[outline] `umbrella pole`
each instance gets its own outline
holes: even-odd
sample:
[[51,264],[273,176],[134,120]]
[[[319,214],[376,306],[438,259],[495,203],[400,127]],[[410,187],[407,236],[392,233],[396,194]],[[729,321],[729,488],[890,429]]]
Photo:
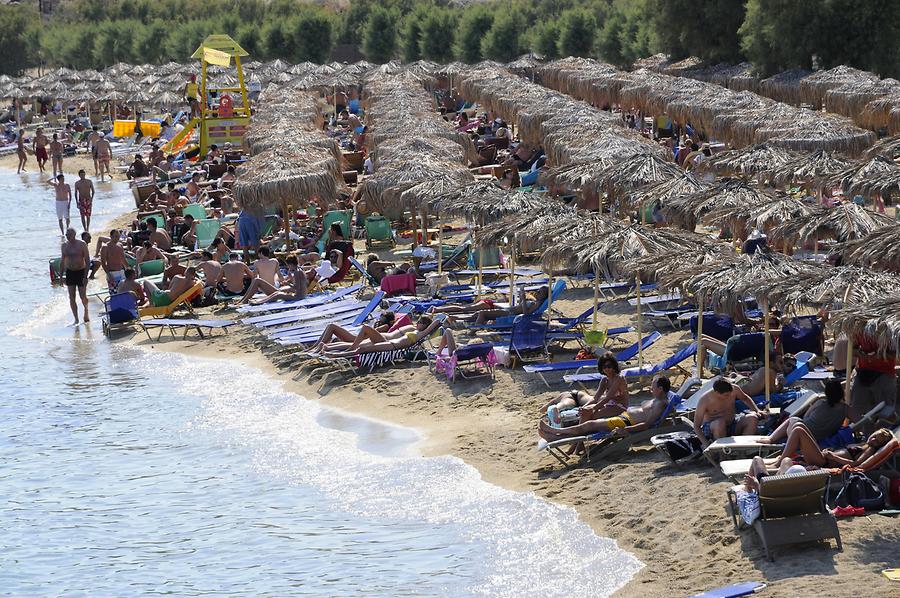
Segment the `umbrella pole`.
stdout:
[[594,310],[592,316],[592,330],[597,331],[598,317],[599,295],[599,269],[595,263],[594,267],[593,288],[593,304]]
[[769,309],[767,300],[763,305],[764,329],[764,360],[765,382],[765,401],[768,408],[771,394],[770,356],[770,352],[769,348],[770,338]]
[[511,252],[509,281],[510,283],[510,303],[511,307],[515,307],[515,289],[515,279],[516,257],[516,240],[514,235],[512,243]]
[[847,335],[847,355],[845,367],[845,386],[844,390],[845,396],[845,401],[849,406],[850,402],[851,388],[850,379],[852,371],[854,354],[854,344],[853,339],[849,333]]
[[637,292],[637,322],[638,344],[638,367],[641,368],[643,364],[643,353],[641,340],[642,336],[641,290],[641,283],[640,276],[636,275],[635,280]]
[[412,247],[414,250],[417,246],[418,224],[418,216],[417,211],[413,203],[411,201],[410,206],[410,211],[412,220],[411,224],[412,228]]
[[17,129],[21,129],[21,103],[20,98],[16,97],[15,104],[16,110],[15,108],[16,115]]
[[443,229],[441,216],[439,211],[437,217],[438,229],[438,240],[437,263],[437,272],[439,276],[442,274],[442,261],[443,233]]
[[697,371],[697,375],[702,381],[703,375],[703,356],[701,352],[702,347],[703,329],[704,298],[701,293],[698,298],[698,308],[697,339],[696,343],[698,348],[696,357]]

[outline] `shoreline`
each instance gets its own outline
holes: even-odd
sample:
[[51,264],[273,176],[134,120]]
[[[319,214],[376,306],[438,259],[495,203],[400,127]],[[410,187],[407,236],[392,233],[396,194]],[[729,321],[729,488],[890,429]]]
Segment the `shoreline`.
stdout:
[[[278,366],[261,350],[260,337],[251,327],[237,326],[230,332],[199,340],[195,338],[151,341],[136,335],[120,341],[151,350],[161,350],[205,358],[234,359],[262,371],[268,377],[284,383],[285,389],[346,413],[414,429],[422,436],[413,446],[423,457],[453,455],[475,469],[486,482],[512,491],[532,493],[550,502],[572,507],[597,536],[610,539],[645,565],[615,596],[621,598],[685,595],[742,581],[759,580],[769,584],[767,596],[797,596],[819,591],[826,578],[833,596],[856,596],[861,583],[887,595],[893,586],[879,571],[896,565],[891,547],[900,541],[898,520],[876,516],[840,522],[845,551],[837,553],[831,544],[780,550],[775,563],[766,562],[755,533],[733,531],[724,491],[731,485],[703,462],[670,467],[650,448],[634,449],[618,463],[576,463],[564,470],[546,454],[536,452],[536,422],[541,406],[564,386],[549,388],[519,372],[499,368],[494,382],[479,380],[450,383],[419,365],[383,369],[347,380],[318,379],[314,370],[294,379],[295,370]],[[553,304],[567,314],[582,312],[592,299],[590,287],[567,292],[567,297]],[[604,326],[635,324],[632,309],[617,302],[605,304],[602,314]],[[685,342],[686,333],[674,331],[645,352],[645,360],[654,362]],[[134,210],[110,219],[108,227],[129,227]],[[236,312],[213,309],[213,317],[233,318]],[[208,307],[198,317],[211,317]]]

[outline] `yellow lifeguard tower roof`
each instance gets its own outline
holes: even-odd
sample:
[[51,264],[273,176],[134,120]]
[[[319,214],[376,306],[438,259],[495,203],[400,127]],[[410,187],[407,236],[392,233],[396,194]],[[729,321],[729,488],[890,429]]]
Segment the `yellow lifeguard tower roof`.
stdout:
[[207,37],[201,44],[191,57],[197,59],[202,59],[210,54],[209,50],[216,52],[220,52],[231,57],[242,57],[249,56],[249,53],[245,50],[232,38],[226,34],[214,34]]

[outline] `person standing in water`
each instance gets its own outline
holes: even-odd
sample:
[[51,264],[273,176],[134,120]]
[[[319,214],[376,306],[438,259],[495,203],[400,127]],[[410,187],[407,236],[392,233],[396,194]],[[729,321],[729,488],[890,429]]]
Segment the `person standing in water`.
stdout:
[[90,252],[87,243],[77,238],[75,229],[69,227],[65,232],[65,241],[61,247],[61,265],[65,273],[65,283],[68,289],[70,306],[74,317],[74,325],[79,324],[76,291],[80,294],[84,312],[83,322],[90,322],[88,310],[88,298],[86,292],[90,261]]
[[89,232],[92,209],[92,203],[95,191],[92,180],[86,178],[86,174],[84,169],[80,169],[78,173],[79,179],[74,185],[76,205],[79,211],[84,232]]
[[110,162],[112,153],[111,146],[104,133],[100,132],[98,141],[95,143],[95,147],[97,154],[97,158],[99,166],[99,174],[101,178],[101,182],[105,182],[104,173],[112,179],[112,174],[110,170]]
[[26,172],[25,165],[27,162],[27,151],[24,143],[25,135],[25,129],[20,129],[17,138],[17,154],[19,162],[17,172],[17,174],[24,172]]
[[64,147],[58,138],[58,134],[54,133],[52,137],[52,140],[49,145],[51,161],[53,172],[53,176],[63,173],[63,155]]
[[38,128],[35,136],[32,142],[32,148],[41,173],[44,173],[44,167],[49,158],[47,148],[49,141],[44,133],[42,128]]
[[[65,182],[65,178],[63,174],[58,174],[56,178],[55,188],[56,212],[61,233],[63,235],[70,224],[70,206],[72,198],[72,191],[70,186]],[[63,223],[65,220],[65,226]]]

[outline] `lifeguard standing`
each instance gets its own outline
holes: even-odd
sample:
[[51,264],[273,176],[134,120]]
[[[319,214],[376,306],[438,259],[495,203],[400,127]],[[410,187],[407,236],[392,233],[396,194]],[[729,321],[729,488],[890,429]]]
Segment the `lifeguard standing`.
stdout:
[[199,90],[199,86],[196,81],[196,75],[191,74],[184,88],[184,96],[186,103],[190,106],[191,114],[191,118],[195,118],[200,116]]

